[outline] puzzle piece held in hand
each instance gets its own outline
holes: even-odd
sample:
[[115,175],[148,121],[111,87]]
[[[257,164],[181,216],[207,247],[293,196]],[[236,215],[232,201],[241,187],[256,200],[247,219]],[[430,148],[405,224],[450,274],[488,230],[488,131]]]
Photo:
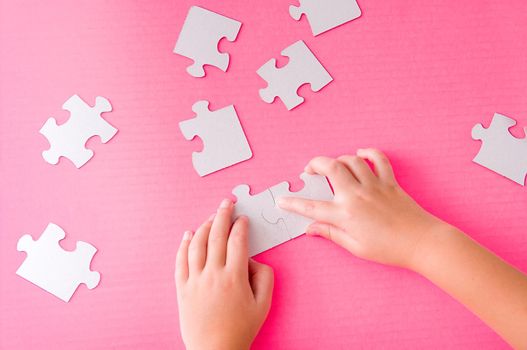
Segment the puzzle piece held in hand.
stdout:
[[[300,191],[294,192],[290,192],[290,186],[288,182],[282,182],[270,188],[275,204],[279,197],[297,197],[307,199],[325,201],[329,201],[333,199],[333,193],[326,177],[319,175],[311,175],[307,173],[302,173],[300,177],[304,183],[304,187]],[[304,233],[307,227],[313,220],[303,216],[280,209],[276,204],[270,211],[268,208],[263,211],[264,218],[270,222],[277,222],[277,220],[283,220],[291,239],[299,236]]]
[[262,212],[266,210],[273,210],[275,205],[270,191],[266,190],[258,194],[254,195],[250,195],[250,189],[248,185],[239,185],[233,189],[233,193],[237,198],[234,208],[234,216],[235,218],[241,215],[247,216],[249,220],[249,256],[253,256],[278,245],[290,240],[289,234],[287,232],[285,226],[281,220],[276,220],[276,223],[270,223],[263,217]]
[[186,139],[191,140],[196,136],[200,137],[203,143],[203,151],[192,153],[192,161],[195,169],[200,176],[203,176],[251,158],[252,152],[246,138],[233,105],[228,106],[216,111],[209,111],[209,101],[198,101],[193,105],[192,109],[196,114],[195,118],[183,121],[179,123],[180,129]]
[[361,12],[360,8],[355,0],[299,0],[300,6],[290,6],[289,11],[292,18],[298,21],[304,13],[309,21],[314,37],[318,35],[361,16]]
[[89,106],[77,95],[72,95],[63,105],[63,109],[69,111],[71,115],[67,122],[61,125],[57,125],[55,118],[49,118],[39,132],[45,136],[50,144],[50,149],[42,153],[43,158],[50,164],[57,164],[60,157],[62,156],[71,160],[77,168],[81,167],[93,157],[93,151],[85,148],[86,141],[94,136],[99,136],[103,144],[106,143],[119,131],[101,117],[101,113],[111,111],[112,107],[110,103],[106,98],[98,96],[94,107]]
[[189,11],[173,52],[194,60],[193,64],[187,68],[187,72],[194,77],[205,77],[204,65],[211,65],[220,69],[225,72],[229,64],[229,54],[218,52],[218,43],[224,37],[231,42],[235,40],[241,27],[241,22],[231,19],[205,9],[196,6],[192,6]]
[[80,241],[77,242],[76,251],[66,251],[61,248],[58,242],[65,237],[65,232],[57,225],[50,223],[37,241],[34,241],[31,236],[26,234],[19,239],[17,246],[17,251],[26,251],[27,257],[15,273],[20,276],[61,299],[66,302],[68,302],[80,283],[85,283],[89,289],[95,288],[100,280],[100,274],[89,269],[91,261],[97,249],[90,244]]
[[268,103],[272,103],[276,97],[280,98],[288,110],[290,110],[303,103],[304,99],[297,94],[298,89],[305,83],[310,84],[311,90],[315,92],[319,91],[325,86],[330,83],[333,79],[302,40],[300,40],[283,50],[281,55],[289,57],[289,61],[287,65],[281,68],[276,68],[276,59],[271,59],[258,69],[257,74],[268,82],[268,86],[259,91],[261,99]]
[[482,140],[482,146],[473,161],[510,179],[523,186],[525,183],[525,178],[527,174],[527,127],[524,127],[525,137],[520,139],[515,137],[509,132],[509,128],[516,125],[516,121],[501,114],[495,113],[491,123],[487,129],[480,124],[475,125],[472,130],[472,138],[475,140]]

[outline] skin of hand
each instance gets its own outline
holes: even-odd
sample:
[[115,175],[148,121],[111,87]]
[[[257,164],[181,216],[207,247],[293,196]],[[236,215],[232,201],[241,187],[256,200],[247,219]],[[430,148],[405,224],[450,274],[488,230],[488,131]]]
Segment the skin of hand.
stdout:
[[[316,201],[292,197],[279,199],[278,204],[283,209],[292,211],[315,220],[305,232],[309,235],[318,235],[331,240],[357,256],[368,260],[410,269],[424,276],[464,305],[478,316],[515,348],[527,350],[527,276],[486,249],[457,229],[433,216],[420,207],[396,182],[390,162],[382,152],[374,149],[362,149],[357,151],[357,155],[348,155],[333,159],[325,157],[314,158],[306,167],[305,172],[327,176],[335,192],[333,201]],[[373,164],[373,171],[367,162]]]
[[272,270],[269,266],[258,263],[248,257],[248,218],[241,216],[232,223],[233,205],[232,201],[226,199],[221,204],[216,213],[203,223],[194,234],[189,231],[185,232],[177,254],[175,275],[181,334],[187,350],[200,349],[198,350],[248,349],[266,318],[270,308],[274,279]]

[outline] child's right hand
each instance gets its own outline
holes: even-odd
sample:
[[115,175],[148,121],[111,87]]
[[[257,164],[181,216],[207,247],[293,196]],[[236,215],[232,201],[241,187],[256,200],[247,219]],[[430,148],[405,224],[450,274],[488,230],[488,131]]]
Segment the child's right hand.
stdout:
[[[391,265],[412,268],[415,254],[424,235],[446,224],[422,209],[396,182],[390,162],[382,152],[374,149],[360,149],[356,155],[346,155],[335,159],[324,157],[316,157],[306,166],[305,171],[311,174],[316,173],[327,177],[333,187],[335,196],[333,201],[316,201],[291,197],[280,198],[278,204],[283,209],[295,212],[317,221],[308,227],[306,234],[319,235],[331,240],[361,258]],[[373,165],[373,171],[365,160],[370,161]]]

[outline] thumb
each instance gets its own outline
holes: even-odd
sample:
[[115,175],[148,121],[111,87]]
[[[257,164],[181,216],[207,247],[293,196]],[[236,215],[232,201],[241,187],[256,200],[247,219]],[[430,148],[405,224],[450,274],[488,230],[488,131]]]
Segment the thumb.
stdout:
[[306,230],[306,234],[313,236],[320,236],[333,242],[347,250],[353,254],[357,251],[357,243],[347,232],[340,228],[333,225],[319,222],[313,222]]
[[274,283],[274,274],[272,269],[270,266],[263,264],[257,262],[252,259],[249,259],[249,279],[252,290],[257,304],[263,305],[266,309],[266,314],[269,309],[271,302]]

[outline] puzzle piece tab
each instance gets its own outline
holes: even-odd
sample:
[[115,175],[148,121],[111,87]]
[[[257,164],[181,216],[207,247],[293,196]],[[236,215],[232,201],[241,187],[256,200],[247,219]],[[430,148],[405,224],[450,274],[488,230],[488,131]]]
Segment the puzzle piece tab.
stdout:
[[183,121],[179,123],[180,129],[186,139],[191,140],[196,136],[200,137],[204,146],[202,152],[194,152],[192,155],[192,161],[195,169],[200,176],[203,176],[251,158],[252,152],[246,138],[233,105],[228,106],[216,111],[209,111],[209,101],[198,101],[193,105],[192,109],[196,114],[195,118]]
[[525,137],[520,139],[515,137],[509,132],[509,128],[516,125],[516,121],[501,114],[495,113],[491,123],[487,129],[480,124],[475,125],[472,130],[472,139],[482,141],[482,146],[473,161],[510,179],[523,186],[525,183],[525,178],[527,174],[527,127],[524,127]]
[[289,57],[289,61],[287,65],[281,68],[276,68],[276,59],[271,59],[258,69],[257,74],[269,83],[267,87],[259,91],[261,99],[268,103],[272,103],[276,97],[280,98],[288,110],[290,110],[303,103],[304,99],[297,94],[298,89],[305,83],[310,84],[311,90],[315,92],[319,91],[325,86],[330,83],[333,79],[302,40],[300,40],[283,50],[281,55]]
[[229,64],[229,54],[218,52],[218,46],[219,42],[222,38],[226,38],[231,42],[235,40],[241,27],[241,22],[231,19],[205,9],[196,6],[192,6],[188,13],[173,52],[194,60],[194,64],[187,68],[187,72],[194,77],[205,77],[204,65],[211,65],[220,69],[225,72]]
[[100,274],[89,269],[91,261],[97,249],[90,244],[80,241],[77,242],[76,251],[66,251],[61,248],[58,242],[65,237],[65,232],[57,225],[50,223],[37,241],[34,241],[31,236],[26,234],[19,239],[17,246],[17,251],[26,251],[27,257],[15,273],[20,276],[61,299],[66,302],[68,302],[80,283],[85,283],[89,289],[95,288],[100,280]]
[[270,191],[266,190],[256,195],[250,195],[250,188],[246,185],[240,185],[234,188],[232,192],[237,198],[234,208],[234,216],[235,218],[241,215],[247,216],[249,220],[249,256],[253,256],[278,245],[290,240],[289,235],[282,221],[278,220],[274,223],[267,222],[261,213],[266,210],[273,210],[274,206],[273,198]]
[[[319,175],[311,175],[307,173],[302,173],[300,177],[304,183],[304,187],[300,191],[294,192],[290,192],[290,186],[288,182],[282,182],[270,188],[275,204],[279,197],[297,197],[307,199],[325,201],[329,201],[333,199],[333,193],[326,177]],[[268,208],[263,211],[264,218],[270,222],[276,222],[283,219],[291,239],[299,236],[304,233],[307,227],[313,220],[303,216],[280,209],[276,204],[270,211]]]
[[300,6],[290,6],[289,11],[292,18],[298,21],[304,13],[305,14],[310,24],[313,35],[316,36],[327,31],[357,18],[361,16],[361,11],[359,6],[355,0],[299,0]]
[[62,156],[71,160],[77,168],[82,167],[87,161],[93,157],[93,151],[85,148],[86,141],[94,136],[99,136],[103,144],[106,143],[119,131],[101,117],[101,113],[111,111],[112,107],[109,101],[103,97],[96,97],[96,102],[94,107],[89,106],[77,95],[72,95],[63,105],[63,109],[69,111],[71,115],[67,122],[61,125],[57,125],[55,118],[49,118],[39,132],[45,136],[50,144],[50,149],[42,153],[43,158],[50,164],[57,164],[60,157]]

